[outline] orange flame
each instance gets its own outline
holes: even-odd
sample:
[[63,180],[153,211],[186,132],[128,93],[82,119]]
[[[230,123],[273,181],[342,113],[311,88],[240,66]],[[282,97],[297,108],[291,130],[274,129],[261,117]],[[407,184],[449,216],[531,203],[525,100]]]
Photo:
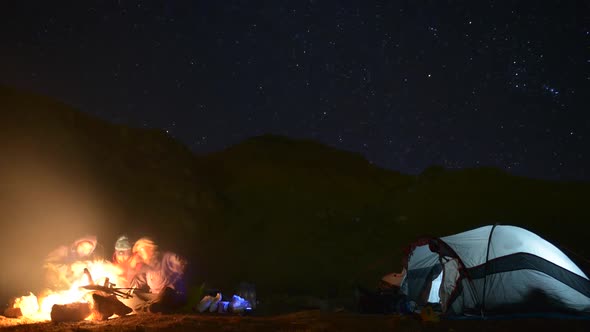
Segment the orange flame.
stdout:
[[[91,291],[85,289],[80,287],[90,284],[88,278],[84,273],[84,268],[88,268],[96,284],[103,285],[107,277],[111,283],[116,284],[121,278],[122,270],[118,267],[107,261],[102,260],[100,261],[94,261],[76,262],[62,269],[57,270],[59,274],[60,279],[70,286],[65,289],[59,290],[48,290],[37,296],[32,293],[27,296],[23,296],[15,300],[13,307],[20,308],[23,316],[32,320],[39,321],[44,321],[51,320],[51,312],[53,305],[60,304],[60,305],[77,302],[92,303]],[[92,315],[87,318],[91,319]]]

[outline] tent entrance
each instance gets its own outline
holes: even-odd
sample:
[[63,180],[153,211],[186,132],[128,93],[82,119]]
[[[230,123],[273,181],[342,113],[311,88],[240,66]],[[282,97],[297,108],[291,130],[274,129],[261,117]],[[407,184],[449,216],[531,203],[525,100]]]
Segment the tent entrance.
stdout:
[[454,258],[445,257],[441,270],[436,277],[432,279],[429,289],[429,294],[426,302],[430,304],[440,304],[443,311],[445,311],[451,297],[455,294],[460,275],[459,272],[459,263],[458,259]]
[[431,284],[430,291],[427,302],[430,303],[436,303],[436,304],[440,303],[440,296],[439,294],[443,277],[443,272],[441,271],[438,275],[432,282]]

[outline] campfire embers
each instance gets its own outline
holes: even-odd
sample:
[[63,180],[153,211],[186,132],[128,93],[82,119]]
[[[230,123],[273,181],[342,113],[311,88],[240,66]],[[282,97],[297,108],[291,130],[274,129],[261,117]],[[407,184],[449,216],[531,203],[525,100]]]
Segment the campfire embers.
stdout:
[[[110,280],[116,280],[119,273],[111,263],[103,261],[95,261],[93,262],[79,262],[72,264],[69,268],[73,275],[69,281],[69,289],[60,291],[49,291],[37,297],[33,294],[15,299],[14,306],[5,310],[4,316],[12,318],[24,317],[37,321],[51,320],[57,322],[89,320],[104,320],[114,315],[124,316],[134,311],[121,302],[118,297],[128,299],[133,297],[131,288],[117,288]],[[104,284],[98,284],[94,282],[90,271],[104,279]]]
[[88,268],[84,268],[83,272],[88,281],[88,285],[79,287],[85,289],[92,290],[92,304],[88,303],[74,303],[63,305],[53,305],[51,313],[51,320],[56,322],[71,321],[78,321],[83,320],[92,315],[92,318],[96,320],[105,320],[114,315],[124,316],[134,311],[117,299],[117,295],[127,299],[133,297],[130,293],[131,289],[126,293],[119,288],[115,288],[115,284],[110,282],[110,278],[106,277],[103,286],[96,285]]
[[[132,312],[133,310],[118,300],[117,295],[128,299],[132,297],[130,293],[131,289],[126,293],[121,290],[123,289],[115,288],[115,283],[111,283],[109,277],[105,278],[103,286],[95,285],[93,278],[88,269],[84,268],[84,273],[88,280],[89,285],[81,287],[86,289],[95,290],[92,294],[93,305],[92,308],[93,318],[99,320],[105,320],[114,315],[124,316]],[[52,315],[52,320],[55,321],[55,320]]]

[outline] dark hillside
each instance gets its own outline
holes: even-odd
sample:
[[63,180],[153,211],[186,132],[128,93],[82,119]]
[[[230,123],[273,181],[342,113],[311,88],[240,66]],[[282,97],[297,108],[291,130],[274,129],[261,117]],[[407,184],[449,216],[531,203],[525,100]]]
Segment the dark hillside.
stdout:
[[203,281],[228,291],[241,280],[256,282],[261,299],[271,294],[312,295],[319,297],[349,296],[354,282],[359,281],[370,287],[385,273],[400,269],[402,249],[412,240],[423,235],[444,236],[485,224],[499,223],[519,225],[586,257],[590,256],[585,227],[590,215],[586,202],[590,187],[587,183],[559,183],[516,177],[492,168],[449,170],[434,166],[415,177],[375,167],[360,156],[314,142],[269,135],[254,137],[222,151],[203,156],[195,156],[184,146],[160,131],[132,128],[111,124],[44,97],[0,87],[0,182],[0,217],[4,230],[0,238],[4,246],[18,249],[15,256],[2,256],[2,266],[12,266],[0,273],[2,292],[26,290],[39,279],[27,272],[35,269],[46,252],[85,233],[96,233],[104,245],[108,257],[117,234],[126,233],[132,236],[151,235],[166,249],[174,250],[189,257],[194,275],[190,282],[198,284]]

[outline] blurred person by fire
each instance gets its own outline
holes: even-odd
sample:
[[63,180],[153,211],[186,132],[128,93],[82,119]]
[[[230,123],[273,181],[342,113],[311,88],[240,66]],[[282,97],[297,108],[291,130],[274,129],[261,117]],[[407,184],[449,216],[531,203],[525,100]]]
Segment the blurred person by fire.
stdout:
[[103,256],[98,251],[98,242],[96,236],[86,236],[76,240],[69,246],[63,245],[50,252],[46,257],[44,266],[46,277],[46,286],[52,289],[65,289],[69,287],[69,277],[72,275],[71,266],[74,262],[99,260]]
[[138,259],[133,256],[132,247],[130,240],[126,235],[121,235],[115,243],[113,256],[112,259],[113,264],[120,269],[120,275],[118,279],[120,284],[119,287],[130,287],[134,279],[141,271],[142,263]]
[[68,264],[76,261],[93,260],[101,257],[97,252],[98,242],[96,236],[86,236],[76,240],[69,246],[61,246],[49,253],[45,262],[52,263]]
[[131,259],[131,265],[136,267],[140,264],[139,272],[134,279],[131,286],[137,288],[135,294],[145,302],[135,307],[137,311],[161,312],[172,312],[183,306],[186,300],[186,292],[184,282],[184,275],[187,262],[185,259],[172,252],[167,252],[161,253],[153,240],[147,237],[143,237],[136,241],[132,248],[133,256]]

